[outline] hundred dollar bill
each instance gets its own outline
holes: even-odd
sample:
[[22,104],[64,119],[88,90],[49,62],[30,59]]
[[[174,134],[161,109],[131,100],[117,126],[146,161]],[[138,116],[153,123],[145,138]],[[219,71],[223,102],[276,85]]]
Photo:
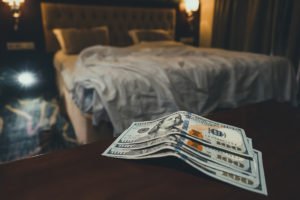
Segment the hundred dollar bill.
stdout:
[[[110,150],[103,153],[104,156],[127,159],[145,159],[172,156],[176,157],[182,160],[193,167],[209,176],[210,176],[219,180],[236,186],[247,190],[267,195],[267,190],[265,180],[263,167],[262,162],[262,157],[260,152],[255,150],[254,159],[255,167],[257,170],[257,176],[249,176],[229,171],[224,168],[215,167],[212,165],[207,165],[202,162],[197,158],[196,158],[186,151],[182,151],[178,149],[174,150],[173,148],[161,148],[167,145],[162,144],[147,149],[139,150],[135,150],[115,148],[111,148]],[[130,157],[127,155],[131,155]]]
[[255,164],[253,160],[251,159],[242,157],[210,147],[186,138],[180,137],[178,144],[182,146],[182,148],[184,148],[200,156],[217,163],[229,168],[231,168],[240,172],[244,174],[255,176],[257,172],[255,168]]
[[[173,156],[182,160],[194,168],[204,173],[209,176],[210,176],[219,180],[230,184],[244,189],[250,191],[262,194],[267,196],[268,195],[267,190],[264,172],[261,152],[257,150],[254,150],[254,156],[255,168],[257,168],[257,176],[255,177],[244,177],[229,173],[225,171],[220,170],[205,166],[192,159],[188,156],[185,154],[179,152],[167,151],[161,153],[157,153],[156,156],[161,157]],[[150,158],[152,158],[152,155],[149,155],[149,159]],[[145,156],[145,158],[148,158],[148,156]]]
[[252,159],[248,159],[222,151],[213,148],[183,137],[179,135],[170,135],[165,137],[159,138],[142,143],[126,144],[120,143],[122,144],[116,143],[115,147],[121,148],[132,149],[140,149],[147,148],[158,145],[164,143],[171,143],[175,145],[180,146],[202,157],[219,164],[239,171],[239,172],[254,176],[256,175],[256,171],[254,167],[254,162]]
[[210,166],[220,170],[226,171],[229,173],[235,174],[241,176],[245,176],[245,177],[249,176],[249,174],[244,172],[236,171],[230,168],[225,167],[218,164],[207,159],[185,149],[175,144],[167,142],[168,143],[163,143],[158,145],[147,148],[141,149],[136,149],[120,148],[116,147],[116,143],[114,143],[109,147],[106,150],[102,155],[109,157],[119,158],[126,159],[145,159],[145,156],[152,155],[161,151],[166,150],[171,150],[175,152],[179,151],[180,152],[184,152],[195,159],[198,162],[206,166]]
[[174,126],[178,128],[194,138],[198,138],[200,141],[218,148],[227,150],[227,151],[235,153],[241,155],[249,157],[253,157],[253,152],[247,141],[247,138],[243,129],[210,120],[194,114],[186,112],[180,112],[181,118],[183,122],[180,124]]
[[237,175],[232,173],[229,173],[223,170],[216,169],[212,167],[210,167],[204,166],[188,156],[179,153],[178,152],[177,157],[183,160],[187,163],[193,167],[206,174],[212,177],[236,186],[247,190],[262,194],[267,195],[267,190],[264,172],[262,160],[262,155],[260,151],[254,150],[254,154],[253,158],[256,164],[257,172],[257,176],[255,177],[250,176],[246,177]]
[[253,146],[252,139],[247,137],[246,140],[248,144],[250,150],[249,151],[254,153]]
[[163,150],[173,150],[173,148],[168,144],[163,143],[159,145],[153,146],[148,148],[138,149],[120,148],[116,147],[114,143],[108,147],[102,155],[104,156],[116,158],[129,159],[142,159],[146,156],[156,153]]
[[179,111],[172,114],[153,121],[138,122],[134,122],[118,139],[118,143],[140,143],[173,134],[180,134],[205,144],[237,154],[242,156],[251,157],[253,156],[253,151],[251,147],[248,143],[243,129],[213,121],[188,112],[183,111]]
[[252,149],[252,153],[253,151],[252,139],[247,137],[247,141],[249,145]]
[[[168,142],[171,140],[177,141],[176,140],[173,136],[172,138],[172,134],[157,138],[151,140],[139,143],[116,143],[116,147],[120,148],[124,148],[139,149],[150,147],[156,145],[163,143]],[[251,138],[247,138],[247,141],[249,145],[251,148],[252,150],[252,140]],[[180,134],[181,133],[175,132],[174,133],[174,137],[178,133],[179,136]]]

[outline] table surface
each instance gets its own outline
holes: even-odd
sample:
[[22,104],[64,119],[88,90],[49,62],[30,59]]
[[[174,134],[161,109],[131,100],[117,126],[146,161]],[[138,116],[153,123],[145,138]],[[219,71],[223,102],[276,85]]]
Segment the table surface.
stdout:
[[52,199],[140,199],[187,199],[191,198],[224,199],[295,199],[298,195],[300,175],[300,144],[300,114],[299,110],[284,104],[269,102],[266,103],[248,106],[237,109],[218,112],[207,116],[208,118],[240,127],[244,129],[248,137],[252,137],[254,148],[262,151],[267,185],[269,195],[265,196],[241,189],[209,177],[187,165],[181,161],[174,158],[164,158],[138,161],[114,159],[101,156],[102,152],[111,144],[112,140],[102,141],[70,149],[39,156],[6,164],[0,166],[0,199]]

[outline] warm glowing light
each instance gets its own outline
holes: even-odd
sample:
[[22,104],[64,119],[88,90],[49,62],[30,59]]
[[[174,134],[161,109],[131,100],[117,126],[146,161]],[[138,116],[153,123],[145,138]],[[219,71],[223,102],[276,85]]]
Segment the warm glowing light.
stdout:
[[185,9],[187,13],[191,13],[197,11],[199,8],[199,0],[184,0],[185,8]]
[[25,87],[29,87],[35,84],[37,81],[35,74],[34,74],[30,72],[23,72],[19,74],[18,73],[17,79],[20,84]]
[[20,17],[20,13],[18,12],[14,12],[13,15],[14,18],[19,18]]
[[25,2],[25,0],[2,0],[3,2],[8,4],[11,8],[13,10],[19,10],[21,5],[21,4]]
[[24,0],[2,0],[3,2],[8,4],[9,5],[12,12],[12,16],[13,16],[15,22],[14,27],[15,32],[17,29],[18,31],[19,16],[20,18],[21,13],[20,9],[21,5],[26,1]]

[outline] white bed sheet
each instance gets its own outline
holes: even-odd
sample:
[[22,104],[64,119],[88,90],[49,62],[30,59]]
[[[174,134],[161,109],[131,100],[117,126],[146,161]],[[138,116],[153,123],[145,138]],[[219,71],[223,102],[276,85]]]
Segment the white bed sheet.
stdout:
[[[114,127],[116,135],[120,133],[134,121],[148,120],[179,110],[185,110],[200,114],[206,114],[219,107],[224,108],[233,108],[243,104],[260,102],[272,99],[296,103],[296,95],[297,87],[293,68],[288,60],[280,57],[273,57],[250,53],[245,53],[215,49],[195,48],[172,42],[164,43],[147,43],[126,48],[105,47],[101,46],[88,48],[80,54],[75,68],[76,58],[70,58],[62,71],[63,79],[72,93],[73,99],[82,111],[87,112],[92,111],[94,124],[98,123],[103,116],[108,116]],[[68,65],[73,62],[73,67]]]
[[[70,80],[72,80],[72,74],[75,68],[77,59],[78,59],[78,55],[69,55],[64,53],[60,50],[55,53],[54,58],[54,65],[56,72],[56,76],[57,84],[60,94],[61,99],[64,104],[64,109],[67,113],[69,118],[73,125],[76,135],[77,141],[81,144],[85,144],[93,142],[97,140],[102,139],[112,138],[112,132],[106,122],[109,122],[107,115],[100,119],[103,123],[99,123],[97,126],[93,126],[90,114],[82,112],[78,107],[72,99],[72,93],[70,92],[72,83]],[[64,74],[64,76],[61,75]]]

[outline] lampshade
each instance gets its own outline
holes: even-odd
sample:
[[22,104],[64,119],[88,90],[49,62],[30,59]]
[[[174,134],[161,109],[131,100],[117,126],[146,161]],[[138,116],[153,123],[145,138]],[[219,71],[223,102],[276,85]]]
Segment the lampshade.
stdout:
[[25,0],[2,0],[3,2],[8,4],[9,5],[11,9],[16,10],[14,9],[19,9],[21,5],[21,4],[25,2]]
[[199,8],[199,0],[184,0],[185,8],[187,13],[189,13],[197,11]]

